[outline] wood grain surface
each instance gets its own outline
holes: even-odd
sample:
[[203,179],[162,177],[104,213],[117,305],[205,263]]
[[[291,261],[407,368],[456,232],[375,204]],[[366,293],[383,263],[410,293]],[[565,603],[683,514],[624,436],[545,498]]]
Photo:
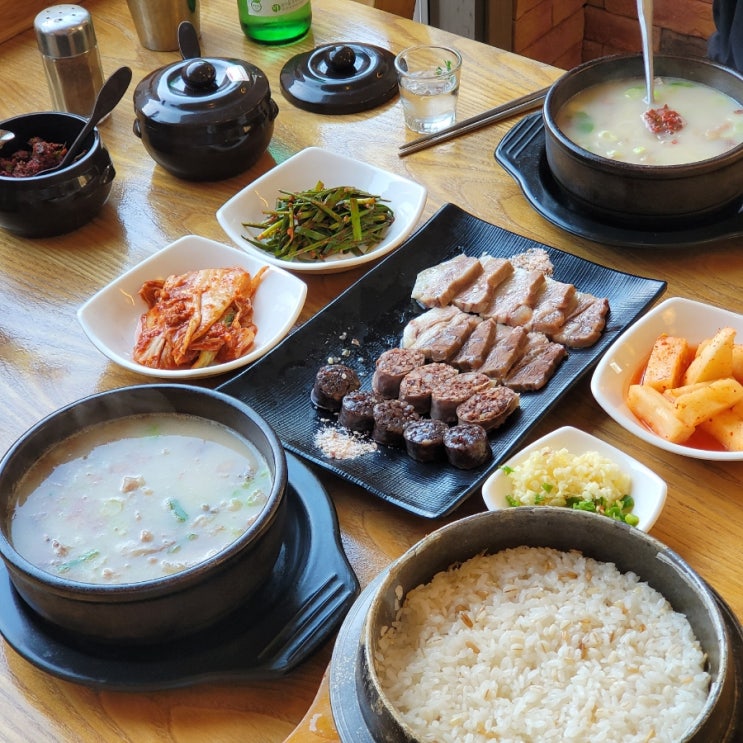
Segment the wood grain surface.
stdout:
[[[295,109],[280,93],[279,72],[291,55],[336,41],[368,42],[396,51],[416,42],[443,41],[457,45],[464,57],[459,113],[462,119],[553,82],[560,70],[345,0],[314,0],[312,32],[291,47],[265,48],[251,43],[241,33],[234,0],[211,0],[202,4],[202,52],[207,56],[229,56],[247,60],[266,71],[280,110],[269,150],[251,170],[224,182],[199,184],[178,180],[156,166],[132,132],[134,85],[152,70],[179,60],[178,54],[147,51],[139,43],[124,0],[89,0],[106,75],[125,63],[135,71],[131,90],[100,129],[118,172],[109,201],[91,225],[54,239],[30,240],[0,235],[0,450],[4,450],[31,425],[59,407],[96,391],[148,381],[112,364],[89,343],[74,316],[78,307],[106,283],[171,241],[191,233],[227,243],[214,215],[219,205],[253,179],[306,146],[314,145],[351,155],[425,183],[430,192],[423,220],[449,201],[492,223],[615,269],[669,281],[667,294],[691,297],[740,311],[743,264],[739,241],[722,242],[697,249],[623,249],[569,236],[539,216],[493,157],[494,148],[513,122],[505,122],[401,159],[396,148],[416,135],[405,130],[398,99],[368,112],[343,116],[324,116]],[[311,658],[282,679],[261,683],[215,683],[151,693],[123,693],[89,688],[57,679],[33,667],[2,641],[0,647],[0,739],[5,743],[121,743],[212,743],[334,740],[322,679],[332,651],[332,639]],[[569,393],[533,432],[532,440],[563,424],[575,425],[625,450],[659,473],[669,484],[668,502],[652,533],[682,555],[743,617],[743,584],[738,557],[743,537],[743,464],[712,463],[669,455],[628,435],[599,409],[585,380]],[[425,521],[369,496],[363,489],[317,471],[336,507],[347,555],[363,585],[417,540],[444,522]],[[51,106],[33,33],[28,30],[0,44],[0,118]],[[361,268],[348,273],[308,276],[308,299],[300,320],[308,319],[365,272]],[[479,496],[472,497],[447,520],[484,509]],[[305,718],[317,694],[322,714]],[[210,379],[201,383],[213,387],[224,379]]]

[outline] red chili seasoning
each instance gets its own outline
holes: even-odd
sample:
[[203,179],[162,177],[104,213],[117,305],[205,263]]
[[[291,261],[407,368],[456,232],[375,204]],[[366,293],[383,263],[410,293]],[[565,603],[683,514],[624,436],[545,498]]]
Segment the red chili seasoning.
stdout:
[[37,137],[29,139],[30,149],[18,150],[9,157],[0,159],[0,175],[15,177],[26,177],[35,175],[41,171],[57,165],[67,151],[67,145],[47,142]]
[[662,107],[655,109],[650,109],[643,114],[643,118],[648,128],[652,133],[659,134],[673,134],[679,131],[683,128],[684,124],[682,117],[675,111],[669,108],[667,104]]

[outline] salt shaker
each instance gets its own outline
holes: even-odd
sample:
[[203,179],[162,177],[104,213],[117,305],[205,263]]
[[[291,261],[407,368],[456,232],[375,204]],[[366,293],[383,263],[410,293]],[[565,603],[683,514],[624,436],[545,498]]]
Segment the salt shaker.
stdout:
[[97,95],[103,83],[103,76],[100,55],[90,13],[83,7],[71,4],[64,4],[50,7],[40,12],[36,17],[34,23],[38,46],[41,53],[54,109],[86,116],[90,115]]

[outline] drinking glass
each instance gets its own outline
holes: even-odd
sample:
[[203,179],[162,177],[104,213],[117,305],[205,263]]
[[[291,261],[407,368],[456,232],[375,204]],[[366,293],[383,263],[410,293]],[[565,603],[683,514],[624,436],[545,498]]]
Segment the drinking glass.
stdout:
[[462,59],[460,53],[455,49],[442,46],[428,45],[417,45],[404,50],[395,57],[395,65],[406,126],[413,131],[421,133],[431,133],[439,131],[455,123]]

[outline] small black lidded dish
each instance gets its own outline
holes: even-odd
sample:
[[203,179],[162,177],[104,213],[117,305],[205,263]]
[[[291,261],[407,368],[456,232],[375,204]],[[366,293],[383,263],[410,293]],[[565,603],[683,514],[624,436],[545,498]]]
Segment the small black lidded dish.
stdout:
[[265,152],[271,140],[278,107],[272,98],[268,78],[258,67],[238,59],[201,57],[196,37],[192,33],[189,44],[184,38],[184,31],[188,34],[193,27],[185,21],[179,28],[183,60],[154,71],[141,80],[134,91],[134,106],[136,117],[133,129],[152,158],[171,174],[182,179],[198,181],[217,181],[235,176],[252,166]]

